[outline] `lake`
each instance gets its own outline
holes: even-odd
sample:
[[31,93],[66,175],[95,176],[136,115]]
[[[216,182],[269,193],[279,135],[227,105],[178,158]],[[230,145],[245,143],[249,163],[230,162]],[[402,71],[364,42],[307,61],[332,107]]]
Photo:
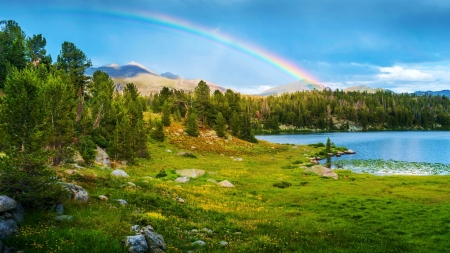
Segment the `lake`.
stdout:
[[306,144],[321,142],[325,144],[328,137],[337,146],[344,146],[355,151],[355,155],[343,155],[341,158],[333,157],[331,161],[355,159],[377,159],[416,162],[435,163],[450,164],[450,131],[385,131],[383,132],[348,132],[326,133],[298,134],[260,135],[255,137],[260,140],[264,140],[275,143]]

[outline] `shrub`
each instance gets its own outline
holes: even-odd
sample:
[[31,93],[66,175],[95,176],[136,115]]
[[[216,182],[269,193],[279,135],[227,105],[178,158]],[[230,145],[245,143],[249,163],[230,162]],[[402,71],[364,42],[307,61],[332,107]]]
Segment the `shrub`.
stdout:
[[79,151],[81,156],[85,162],[86,165],[91,165],[93,162],[95,158],[96,152],[96,145],[93,141],[89,136],[85,136],[80,139],[78,146]]
[[284,181],[282,181],[280,182],[274,183],[273,185],[274,187],[283,188],[287,188],[291,186],[292,186],[292,184],[288,182]]
[[156,175],[156,178],[160,178],[168,176],[167,175],[167,174],[164,169],[159,170],[161,171]]

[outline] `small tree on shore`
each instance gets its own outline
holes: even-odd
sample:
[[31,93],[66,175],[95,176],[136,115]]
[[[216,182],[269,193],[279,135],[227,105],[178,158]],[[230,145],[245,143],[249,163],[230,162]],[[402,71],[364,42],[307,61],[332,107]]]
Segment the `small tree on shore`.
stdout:
[[216,132],[218,137],[225,137],[226,133],[226,121],[221,112],[219,112],[216,117],[216,121],[215,130]]
[[331,143],[330,138],[328,138],[326,144],[326,150],[327,152],[331,152]]
[[185,130],[186,132],[189,136],[198,137],[199,133],[198,126],[196,110],[192,107],[189,107],[188,111],[188,115],[186,121],[186,125]]

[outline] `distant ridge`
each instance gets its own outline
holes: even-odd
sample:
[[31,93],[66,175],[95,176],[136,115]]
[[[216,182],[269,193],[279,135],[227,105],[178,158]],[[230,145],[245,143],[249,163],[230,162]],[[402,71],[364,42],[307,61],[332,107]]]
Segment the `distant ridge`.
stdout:
[[316,90],[322,90],[327,89],[327,87],[321,84],[315,83],[305,79],[302,79],[302,80],[283,85],[271,88],[259,94],[259,95],[263,96],[276,95],[284,93],[292,93],[298,91],[311,91],[315,89]]
[[349,87],[345,89],[344,88],[344,92],[355,92],[359,91],[359,92],[376,93],[378,91],[382,91],[385,89],[379,88],[372,88],[365,85],[358,85],[360,86],[355,86]]
[[[103,71],[109,75],[116,85],[116,89],[121,90],[128,83],[134,83],[142,94],[147,95],[158,92],[164,87],[187,91],[193,91],[201,79],[184,79],[179,76],[169,72],[164,73],[160,75],[141,64],[133,61],[123,66],[119,66],[118,64],[111,64],[95,68],[90,68],[86,70],[86,75],[92,75],[95,71],[99,70]],[[211,92],[218,90],[224,93],[227,89],[216,84],[203,80],[210,86]]]
[[450,98],[450,90],[443,90],[441,91],[417,91],[413,93],[420,96],[430,95],[437,96],[445,96],[449,98]]

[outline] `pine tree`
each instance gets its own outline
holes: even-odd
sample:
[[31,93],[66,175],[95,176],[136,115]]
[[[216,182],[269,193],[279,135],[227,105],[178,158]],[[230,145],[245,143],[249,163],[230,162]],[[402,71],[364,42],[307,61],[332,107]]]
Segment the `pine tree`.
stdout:
[[169,102],[170,101],[165,101],[163,105],[162,112],[162,116],[161,121],[164,126],[170,126],[171,122],[170,118],[171,112],[171,106]]
[[235,111],[233,111],[232,117],[230,122],[232,134],[237,137],[240,135],[240,130],[241,126],[240,121],[241,120],[239,114]]
[[164,141],[165,137],[165,135],[163,129],[163,125],[161,121],[157,120],[155,120],[154,123],[154,128],[151,132],[151,138],[157,141],[162,142]]
[[188,111],[188,115],[186,120],[186,124],[185,131],[189,136],[198,137],[199,133],[198,127],[196,110],[192,107],[189,107]]
[[226,121],[221,112],[219,112],[216,117],[216,121],[215,130],[217,134],[217,136],[221,137],[225,137],[226,135]]
[[251,122],[250,115],[247,113],[246,113],[241,116],[241,124],[239,138],[243,140],[245,140],[249,142],[257,143],[257,139],[255,138],[254,133],[251,126]]
[[194,105],[198,114],[199,119],[201,120],[202,124],[208,124],[207,119],[207,114],[208,110],[210,107],[210,89],[208,85],[203,80],[198,83],[198,84],[194,91]]
[[328,138],[326,144],[326,152],[330,153],[331,151],[331,143],[330,138]]

